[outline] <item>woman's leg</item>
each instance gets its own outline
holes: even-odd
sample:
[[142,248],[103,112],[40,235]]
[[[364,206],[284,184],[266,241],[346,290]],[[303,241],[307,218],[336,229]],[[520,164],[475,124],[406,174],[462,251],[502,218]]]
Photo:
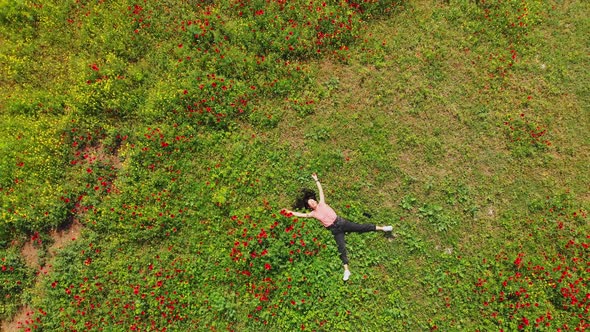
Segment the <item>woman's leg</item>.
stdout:
[[340,254],[340,258],[342,262],[344,270],[343,278],[344,282],[348,280],[351,274],[351,273],[348,266],[348,261],[346,248],[345,241],[345,236],[344,232],[338,230],[334,230],[333,233],[335,240],[337,244],[338,250]]
[[360,233],[365,232],[379,231],[383,231],[387,232],[392,231],[392,226],[377,226],[373,224],[359,224],[349,221],[345,219],[341,218],[341,229],[345,232],[356,232]]
[[338,250],[340,254],[340,258],[342,262],[343,265],[347,266],[349,261],[348,262],[347,253],[345,239],[345,233],[341,231],[336,231],[338,232],[333,232],[334,238],[336,242]]
[[341,218],[341,221],[339,225],[341,230],[344,232],[358,232],[356,233],[370,232],[378,230],[377,226],[373,224],[359,224],[349,221],[345,219]]

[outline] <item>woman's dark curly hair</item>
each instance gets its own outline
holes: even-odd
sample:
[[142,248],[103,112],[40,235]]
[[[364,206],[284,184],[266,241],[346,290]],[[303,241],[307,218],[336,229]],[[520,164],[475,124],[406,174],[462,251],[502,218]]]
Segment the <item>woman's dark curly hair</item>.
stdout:
[[311,209],[309,205],[308,204],[308,200],[311,199],[317,200],[316,198],[316,194],[313,190],[305,188],[302,188],[299,195],[296,199],[293,205],[293,209]]

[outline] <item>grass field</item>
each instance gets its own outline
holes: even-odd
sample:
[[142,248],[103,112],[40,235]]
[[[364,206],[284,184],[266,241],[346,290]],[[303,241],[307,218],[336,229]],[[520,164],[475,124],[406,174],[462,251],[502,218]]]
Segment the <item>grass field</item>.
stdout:
[[[589,66],[590,4],[585,1],[368,1],[362,2],[281,1],[181,2],[147,0],[142,3],[101,1],[57,2],[1,1],[0,154],[0,294],[2,329],[52,331],[84,330],[385,331],[535,331],[584,330],[590,328],[590,228],[587,215],[590,205],[590,115]],[[320,176],[328,202],[341,216],[357,222],[394,225],[393,236],[376,233],[347,235],[352,278],[344,283],[334,239],[317,221],[284,216],[302,187],[314,188],[312,172]]]

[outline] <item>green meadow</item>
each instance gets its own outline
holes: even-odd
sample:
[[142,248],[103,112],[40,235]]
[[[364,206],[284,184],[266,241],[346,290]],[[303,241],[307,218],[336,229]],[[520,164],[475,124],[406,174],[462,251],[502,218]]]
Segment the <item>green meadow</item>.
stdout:
[[[590,133],[590,2],[582,0],[422,0],[411,1],[151,0],[138,1],[84,0],[55,1],[0,0],[0,318],[3,331],[580,331],[590,329]],[[318,173],[328,202],[341,216],[355,222],[394,226],[392,233],[351,234],[346,237],[352,277],[345,283],[334,239],[319,221],[286,215],[302,188],[316,189],[310,174]]]

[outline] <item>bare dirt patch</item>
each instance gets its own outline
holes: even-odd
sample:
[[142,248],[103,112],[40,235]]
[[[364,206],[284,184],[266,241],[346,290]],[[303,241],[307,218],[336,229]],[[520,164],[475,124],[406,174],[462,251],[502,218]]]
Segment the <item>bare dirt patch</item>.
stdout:
[[88,147],[83,150],[82,151],[89,156],[87,157],[90,162],[94,162],[98,161],[106,165],[111,165],[115,169],[121,169],[122,165],[122,161],[118,156],[118,148],[113,152],[108,151],[102,144],[98,144],[100,145]]
[[3,321],[1,325],[1,331],[9,332],[18,331],[24,331],[33,321],[33,317],[34,311],[30,307],[26,306],[21,309],[14,317],[12,321]]
[[39,248],[35,247],[34,242],[33,240],[28,240],[23,246],[21,252],[22,257],[24,258],[25,262],[28,267],[36,269],[39,268],[39,263],[38,254]]
[[79,237],[83,227],[75,218],[71,225],[65,229],[61,230],[55,230],[50,233],[52,240],[53,238],[53,243],[49,249],[49,255],[54,256],[58,250],[62,248],[71,241],[75,241]]

